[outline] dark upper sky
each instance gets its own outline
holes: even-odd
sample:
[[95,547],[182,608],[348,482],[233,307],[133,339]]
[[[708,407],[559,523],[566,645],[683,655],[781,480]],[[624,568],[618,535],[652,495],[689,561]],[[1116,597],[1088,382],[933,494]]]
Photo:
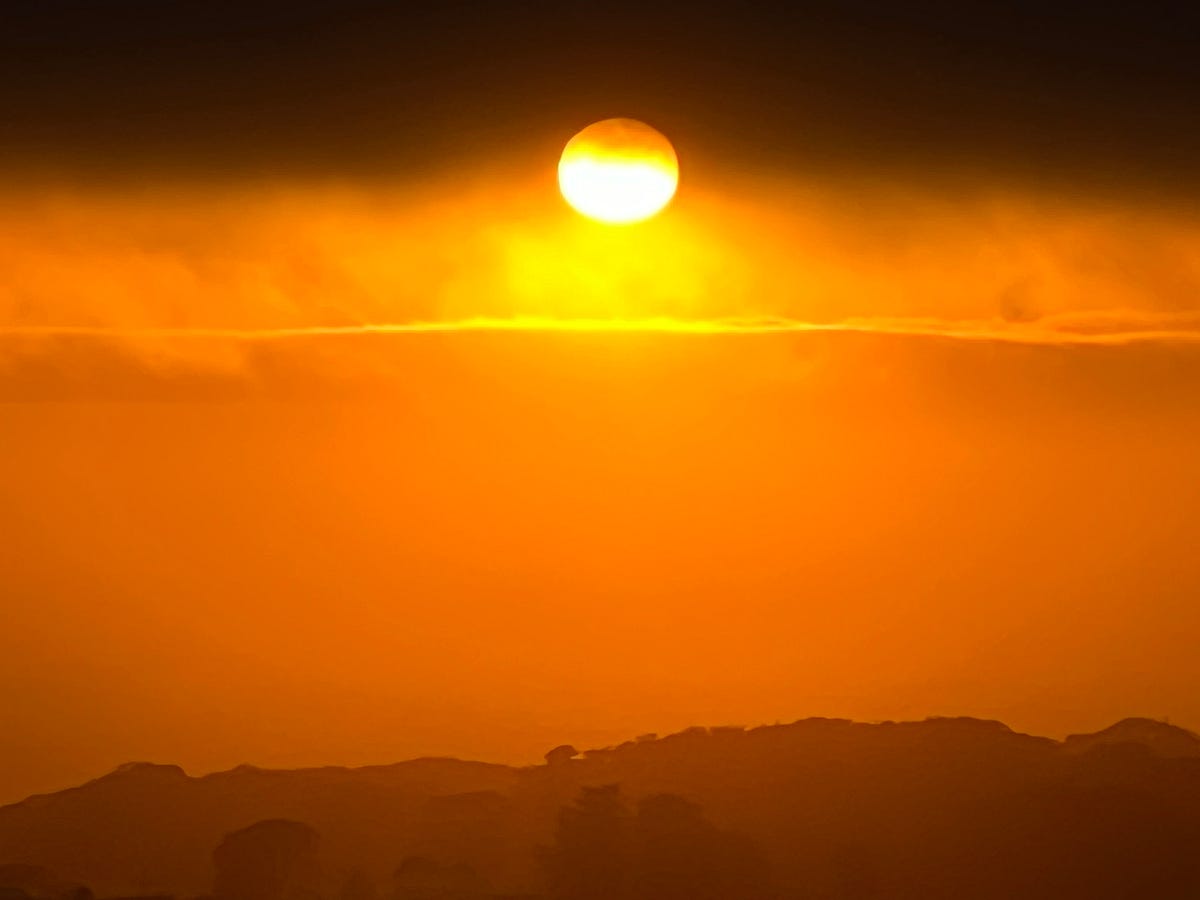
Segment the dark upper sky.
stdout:
[[861,165],[908,168],[927,173],[984,172],[993,177],[1141,186],[1162,194],[1200,181],[1200,45],[1194,12],[1140,4],[1049,5],[1042,3],[883,2],[879,0],[761,4],[742,2],[645,3],[557,2],[382,2],[378,0],[241,0],[7,0],[0,12],[0,150],[5,165],[140,176],[165,169],[207,174],[366,173],[437,165],[446,153],[560,134],[599,116],[625,114],[649,118],[680,140],[748,166]]

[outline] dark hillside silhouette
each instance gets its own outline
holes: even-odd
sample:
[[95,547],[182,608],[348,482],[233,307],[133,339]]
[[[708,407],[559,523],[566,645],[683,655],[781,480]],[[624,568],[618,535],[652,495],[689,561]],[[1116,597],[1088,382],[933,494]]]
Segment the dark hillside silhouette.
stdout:
[[1064,742],[1064,748],[1073,752],[1087,752],[1099,747],[1124,745],[1143,748],[1160,757],[1169,758],[1200,758],[1200,737],[1188,731],[1154,720],[1142,718],[1127,718],[1095,734],[1080,734],[1068,736]]
[[560,812],[556,844],[546,855],[549,893],[560,900],[601,900],[608,897],[626,897],[631,895],[634,879],[632,865],[635,849],[635,824],[632,815],[622,800],[617,785],[585,787],[578,799]]
[[427,856],[413,856],[405,859],[394,873],[394,900],[478,900],[491,895],[490,885],[467,863],[442,864]]
[[50,870],[41,866],[25,864],[0,865],[0,900],[92,900],[92,892],[84,885],[62,881]]
[[545,854],[549,895],[556,900],[603,900],[612,896],[656,900],[719,900],[726,897],[755,898],[768,894],[765,866],[748,840],[713,827],[696,804],[676,795],[658,794],[642,798],[634,814],[625,803],[616,784],[597,787],[585,787],[576,801],[561,811],[554,846]]
[[229,835],[218,845],[213,854],[215,875],[213,895],[215,900],[308,900],[319,896],[318,834],[311,828],[301,823],[282,820],[260,822]]
[[[175,767],[134,765],[75,789],[0,808],[0,860],[42,871],[45,884],[89,885],[99,897],[157,893],[237,900],[289,900],[304,897],[353,900],[476,900],[487,897],[540,897],[548,900],[778,898],[1037,900],[1195,900],[1200,890],[1200,758],[1196,736],[1166,723],[1131,719],[1096,734],[1057,741],[1015,733],[999,723],[959,718],[872,725],[814,718],[772,727],[697,729],[580,754],[565,746],[548,754],[547,764],[523,769],[426,759],[390,767],[280,771],[244,769],[191,779]],[[53,895],[0,884],[39,899]]]

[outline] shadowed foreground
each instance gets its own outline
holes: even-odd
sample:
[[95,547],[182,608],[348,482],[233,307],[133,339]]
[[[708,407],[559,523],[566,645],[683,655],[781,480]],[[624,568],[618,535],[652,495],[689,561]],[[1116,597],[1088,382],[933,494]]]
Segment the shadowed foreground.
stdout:
[[1015,733],[999,723],[960,718],[871,725],[814,718],[774,727],[693,729],[661,739],[648,735],[614,748],[579,753],[565,745],[549,752],[546,765],[522,769],[446,759],[424,759],[383,767],[271,771],[246,767],[193,779],[174,766],[131,764],[83,786],[0,808],[0,896],[6,900],[143,895],[214,896],[219,900],[299,900],[305,898],[457,900],[520,895],[565,900],[616,898],[1067,898],[1200,897],[1200,737],[1153,720],[1129,719],[1095,735],[1075,735],[1062,742]]

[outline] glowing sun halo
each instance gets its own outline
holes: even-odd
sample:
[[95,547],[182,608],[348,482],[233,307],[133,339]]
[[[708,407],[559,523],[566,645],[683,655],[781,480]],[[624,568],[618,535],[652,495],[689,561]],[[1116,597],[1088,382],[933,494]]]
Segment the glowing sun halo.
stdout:
[[648,125],[632,119],[614,118],[594,123],[576,134],[564,148],[558,167],[558,178],[561,192],[568,203],[583,215],[610,224],[629,224],[649,218],[664,208],[675,194],[678,182],[678,161],[673,147],[664,135]]

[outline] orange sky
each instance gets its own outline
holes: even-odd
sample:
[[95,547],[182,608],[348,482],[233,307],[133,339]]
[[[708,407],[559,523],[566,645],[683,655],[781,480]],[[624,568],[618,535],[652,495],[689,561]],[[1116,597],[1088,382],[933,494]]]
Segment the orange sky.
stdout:
[[[446,180],[420,193],[380,185],[8,189],[0,208],[0,552],[6,626],[0,630],[0,801],[64,786],[134,758],[178,762],[194,773],[229,766],[384,762],[424,753],[531,762],[557,742],[596,745],[694,724],[753,723],[825,715],[872,719],[972,713],[1050,735],[1101,727],[1124,715],[1164,716],[1199,727],[1200,560],[1193,550],[1200,450],[1200,225],[1177,211],[1004,192],[721,181],[701,167],[689,185],[686,173],[677,206],[639,231],[607,231],[571,217],[541,175],[488,173],[465,185]],[[538,316],[535,328],[376,334],[362,326],[456,322]],[[655,319],[631,331],[560,331],[546,318]]]

